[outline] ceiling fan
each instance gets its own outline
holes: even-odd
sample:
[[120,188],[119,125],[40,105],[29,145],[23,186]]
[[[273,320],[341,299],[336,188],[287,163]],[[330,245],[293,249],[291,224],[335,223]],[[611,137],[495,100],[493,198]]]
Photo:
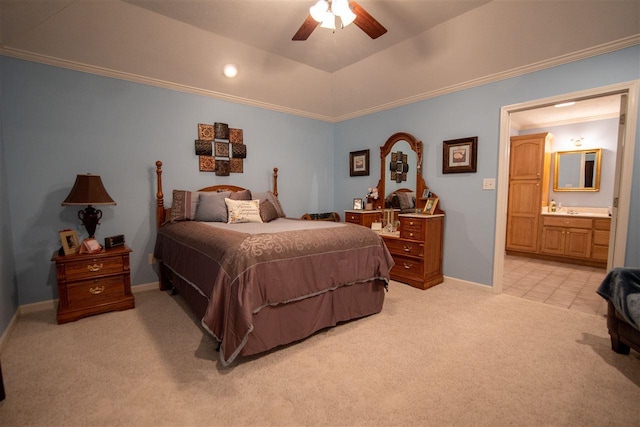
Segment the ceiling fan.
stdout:
[[381,24],[359,5],[355,1],[341,0],[319,0],[315,5],[310,8],[310,14],[306,19],[293,37],[292,41],[301,41],[306,40],[318,25],[324,28],[335,30],[336,17],[340,17],[342,29],[353,22],[374,40],[388,31]]

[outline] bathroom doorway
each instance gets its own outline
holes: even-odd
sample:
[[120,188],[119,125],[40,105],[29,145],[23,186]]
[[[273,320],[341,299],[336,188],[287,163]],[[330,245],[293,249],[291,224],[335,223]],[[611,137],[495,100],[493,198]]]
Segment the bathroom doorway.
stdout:
[[[503,107],[501,113],[498,184],[493,284],[493,293],[503,293],[503,279],[505,263],[506,217],[508,197],[509,163],[509,141],[513,131],[515,119],[522,120],[540,115],[557,104],[568,102],[575,102],[588,100],[593,103],[615,96],[620,100],[619,114],[625,117],[619,124],[615,169],[614,187],[610,203],[613,207],[608,259],[608,268],[624,264],[628,223],[633,158],[638,102],[637,98],[639,81],[574,93]],[[547,123],[542,123],[539,119],[533,126],[546,127]],[[579,120],[576,116],[567,120]],[[556,119],[553,123],[559,123],[562,119]],[[581,120],[588,120],[584,116]],[[624,143],[630,141],[629,145]]]

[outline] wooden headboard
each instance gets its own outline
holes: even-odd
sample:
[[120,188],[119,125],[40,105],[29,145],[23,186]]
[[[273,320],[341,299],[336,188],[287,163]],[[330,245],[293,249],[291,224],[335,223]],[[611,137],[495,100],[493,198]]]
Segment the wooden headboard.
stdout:
[[[158,228],[165,222],[166,218],[170,217],[171,208],[166,208],[164,204],[164,197],[162,185],[162,161],[156,161],[157,186],[156,201],[156,224]],[[242,187],[231,185],[216,185],[207,187],[197,190],[198,191],[214,192],[221,191],[240,191],[245,189]],[[273,167],[273,189],[272,191],[277,197],[278,193],[277,181],[278,177],[278,167]]]

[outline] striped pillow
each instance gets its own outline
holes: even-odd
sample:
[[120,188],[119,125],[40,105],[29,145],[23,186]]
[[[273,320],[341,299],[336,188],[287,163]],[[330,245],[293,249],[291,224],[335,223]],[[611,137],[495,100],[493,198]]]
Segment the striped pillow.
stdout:
[[199,198],[199,193],[183,190],[173,190],[173,197],[170,222],[189,220],[194,220]]

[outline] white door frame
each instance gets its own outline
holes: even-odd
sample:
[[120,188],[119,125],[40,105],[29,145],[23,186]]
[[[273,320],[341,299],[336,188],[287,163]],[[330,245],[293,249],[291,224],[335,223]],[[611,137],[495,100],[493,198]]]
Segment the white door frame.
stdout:
[[501,107],[497,190],[495,240],[494,250],[493,293],[502,294],[503,284],[504,261],[506,234],[510,148],[510,114],[514,112],[548,106],[563,102],[623,93],[628,95],[627,111],[625,124],[626,128],[625,134],[618,147],[621,163],[616,165],[616,172],[619,176],[620,187],[614,190],[614,198],[617,190],[619,203],[615,228],[610,241],[614,242],[614,246],[610,252],[608,268],[624,266],[628,226],[636,133],[638,110],[638,97],[640,85],[640,80],[633,81],[536,100]]

